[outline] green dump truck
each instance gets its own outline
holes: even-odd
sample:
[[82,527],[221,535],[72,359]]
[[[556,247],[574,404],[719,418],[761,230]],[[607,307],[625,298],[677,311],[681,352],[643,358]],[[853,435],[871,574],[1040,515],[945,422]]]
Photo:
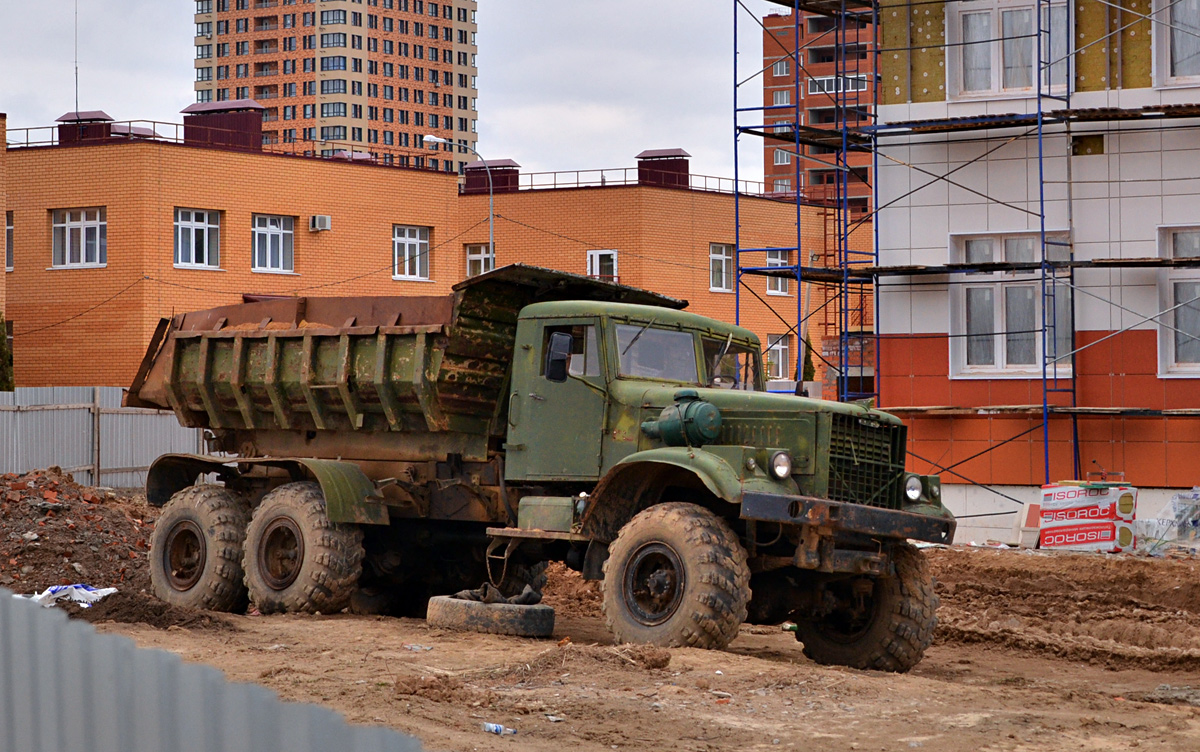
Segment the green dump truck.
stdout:
[[723,648],[743,624],[793,622],[807,654],[818,662],[903,671],[919,661],[932,636],[938,599],[914,541],[951,542],[956,522],[940,502],[939,478],[905,472],[906,433],[898,418],[866,407],[766,393],[760,341],[748,330],[683,311],[685,302],[621,285],[533,267],[511,266],[461,282],[449,296],[269,299],[179,315],[161,322],[127,397],[127,405],[174,410],[183,425],[207,429],[209,455],[163,455],[148,472],[147,500],[163,508],[152,538],[151,573],[155,593],[170,603],[221,610],[245,608],[249,598],[263,613],[356,611],[420,614],[430,597],[489,582],[509,594],[544,583],[545,561],[558,560],[603,584],[605,618],[618,641]]

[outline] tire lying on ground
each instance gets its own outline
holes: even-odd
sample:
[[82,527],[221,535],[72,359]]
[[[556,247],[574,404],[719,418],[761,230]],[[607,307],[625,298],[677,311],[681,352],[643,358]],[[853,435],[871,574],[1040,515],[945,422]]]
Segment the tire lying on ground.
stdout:
[[266,495],[255,510],[246,532],[244,555],[245,582],[252,602],[263,614],[284,612],[337,613],[348,605],[361,573],[363,556],[362,531],[355,525],[331,522],[327,516],[325,499],[319,485],[314,482],[297,482],[280,486]]
[[936,611],[939,604],[932,577],[920,552],[909,543],[895,546],[893,553],[895,576],[875,578],[865,589],[864,608],[852,607],[854,580],[847,581],[834,594],[839,596],[839,608],[819,619],[797,622],[796,639],[802,642],[804,654],[817,663],[905,673],[919,662],[932,641],[937,622]]
[[429,626],[485,633],[529,637],[549,637],[554,633],[554,609],[544,605],[521,605],[502,603],[487,603],[445,596],[435,596],[429,600],[426,619]]
[[747,555],[736,534],[723,519],[705,508],[689,503],[663,503],[644,510],[624,525],[610,547],[604,569],[602,605],[608,627],[620,642],[642,643],[665,647],[693,647],[721,649],[733,640],[746,617],[750,594]]
[[153,592],[160,599],[172,605],[217,611],[243,611],[246,605],[246,589],[243,582],[242,549],[250,514],[248,505],[222,486],[198,485],[182,490],[173,495],[158,517],[151,538],[150,574]]

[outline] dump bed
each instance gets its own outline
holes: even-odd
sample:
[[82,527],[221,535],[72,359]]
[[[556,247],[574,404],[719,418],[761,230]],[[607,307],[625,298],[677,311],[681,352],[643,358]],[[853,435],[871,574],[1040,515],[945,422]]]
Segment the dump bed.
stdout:
[[518,313],[529,303],[559,300],[600,300],[684,308],[685,302],[634,288],[542,268],[513,265],[461,282],[447,296],[375,297],[300,297],[269,299],[178,315],[161,321],[126,398],[127,406],[173,409],[184,426],[220,429],[332,431],[412,431],[501,432]]

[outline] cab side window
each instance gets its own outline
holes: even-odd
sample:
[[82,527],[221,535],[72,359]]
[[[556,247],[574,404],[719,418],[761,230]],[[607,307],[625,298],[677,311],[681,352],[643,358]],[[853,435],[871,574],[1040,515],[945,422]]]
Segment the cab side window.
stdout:
[[551,336],[558,331],[570,334],[572,338],[572,345],[568,371],[570,375],[586,377],[600,376],[599,350],[596,325],[563,325],[559,326],[546,327],[544,334],[542,360],[544,377],[546,360],[548,353]]

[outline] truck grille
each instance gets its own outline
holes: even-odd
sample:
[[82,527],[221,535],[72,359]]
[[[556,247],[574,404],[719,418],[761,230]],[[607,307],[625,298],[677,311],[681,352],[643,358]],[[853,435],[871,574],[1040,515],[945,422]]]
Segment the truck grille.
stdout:
[[902,503],[904,475],[906,430],[904,426],[881,423],[869,417],[833,414],[830,441],[829,498],[833,500],[894,509],[899,509]]

